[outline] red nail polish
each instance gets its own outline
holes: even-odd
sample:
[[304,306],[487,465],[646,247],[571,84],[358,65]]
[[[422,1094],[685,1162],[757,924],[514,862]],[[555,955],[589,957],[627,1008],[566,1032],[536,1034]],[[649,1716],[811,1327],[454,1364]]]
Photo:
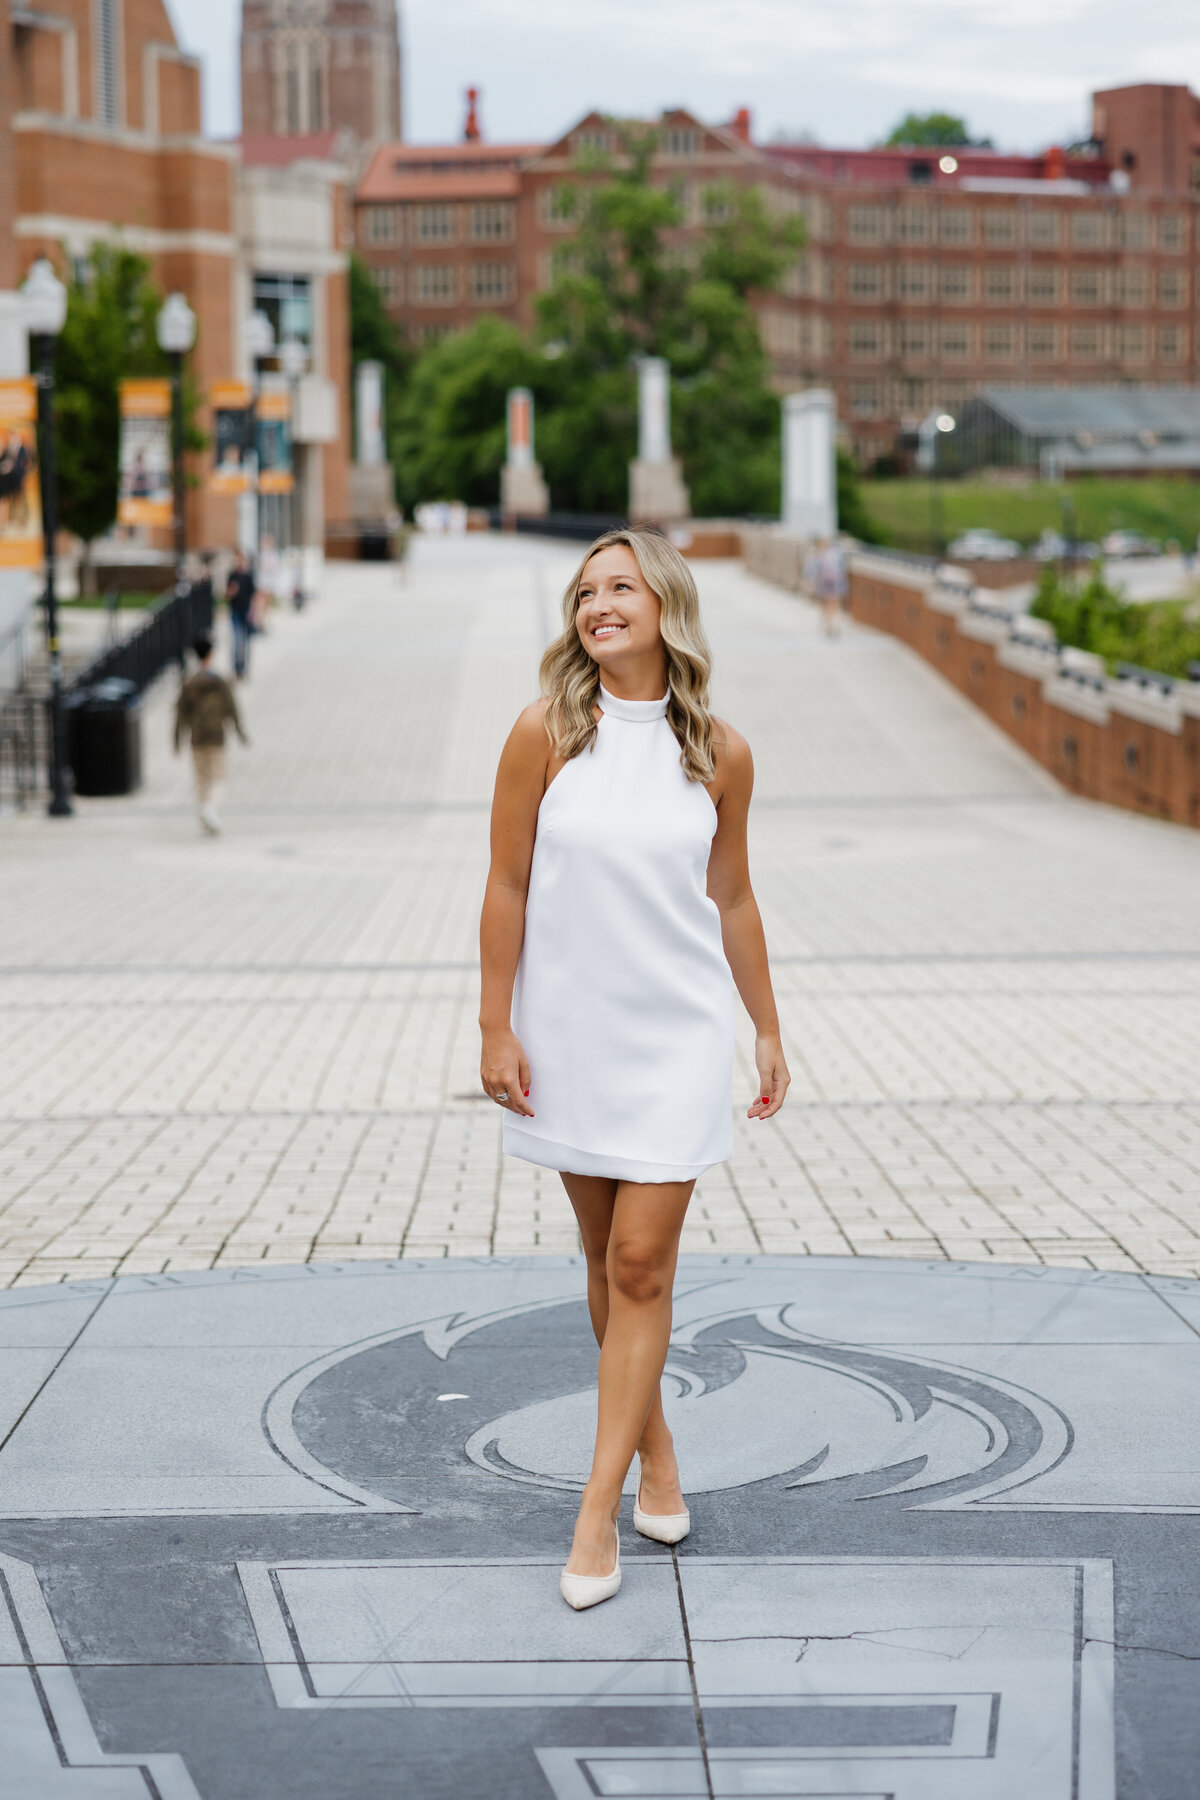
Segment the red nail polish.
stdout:
[[768,1095],[762,1095],[762,1103],[768,1103],[770,1096]]
[[530,1090],[526,1089],[527,1090],[523,1090],[524,1096],[527,1097],[529,1096]]

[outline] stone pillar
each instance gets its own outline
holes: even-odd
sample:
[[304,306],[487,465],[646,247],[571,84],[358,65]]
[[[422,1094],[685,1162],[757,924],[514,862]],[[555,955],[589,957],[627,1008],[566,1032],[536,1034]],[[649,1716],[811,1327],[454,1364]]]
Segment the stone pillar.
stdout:
[[506,517],[547,515],[549,509],[549,494],[540,467],[535,461],[534,442],[534,405],[532,392],[525,388],[513,388],[507,394],[507,443],[506,460],[501,473],[501,512]]
[[638,360],[639,433],[637,458],[630,465],[629,513],[631,521],[664,524],[687,518],[690,514],[690,502],[679,460],[671,456],[669,409],[669,365],[664,358],[645,357]]
[[363,361],[356,365],[355,376],[357,464],[367,467],[377,467],[385,461],[383,425],[383,368],[379,362]]
[[807,538],[833,537],[837,529],[835,425],[835,395],[829,390],[813,389],[783,396],[783,437],[782,520],[786,527]]

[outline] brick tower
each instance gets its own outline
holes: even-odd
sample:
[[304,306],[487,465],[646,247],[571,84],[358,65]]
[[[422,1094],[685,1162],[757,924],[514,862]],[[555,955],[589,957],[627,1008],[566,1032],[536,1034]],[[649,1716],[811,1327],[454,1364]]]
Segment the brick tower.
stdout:
[[242,132],[246,136],[296,136],[346,129],[364,146],[401,138],[401,61],[396,0],[243,0],[241,43]]

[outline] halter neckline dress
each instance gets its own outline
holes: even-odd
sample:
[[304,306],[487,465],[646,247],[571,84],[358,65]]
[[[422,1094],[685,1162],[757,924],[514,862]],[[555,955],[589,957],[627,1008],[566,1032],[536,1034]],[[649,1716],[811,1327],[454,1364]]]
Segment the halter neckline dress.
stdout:
[[667,714],[668,700],[637,702],[618,699],[600,687],[601,714],[593,747],[567,762],[548,788],[540,805],[526,906],[524,941],[514,990],[513,1025],[530,1061],[532,1118],[503,1114],[504,1150],[529,1162],[567,1172],[652,1183],[691,1180],[732,1154],[733,997],[718,911],[706,891],[707,867],[718,815],[703,783],[687,780]]

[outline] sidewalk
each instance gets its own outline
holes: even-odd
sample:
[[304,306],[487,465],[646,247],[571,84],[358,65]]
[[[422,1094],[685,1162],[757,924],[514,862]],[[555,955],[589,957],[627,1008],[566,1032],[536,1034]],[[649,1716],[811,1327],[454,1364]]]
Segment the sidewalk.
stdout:
[[[498,1117],[477,1092],[475,937],[494,763],[508,725],[536,689],[536,664],[573,558],[559,546],[482,538],[416,544],[411,568],[331,566],[324,598],[259,641],[244,702],[253,749],[237,751],[225,837],[203,842],[192,818],[186,766],[168,755],[169,682],[148,706],[146,788],[131,800],[80,802],[76,820],[1,823],[0,1281],[22,1285],[128,1273],[356,1259],[575,1250],[575,1231],[554,1176],[499,1157]],[[860,630],[827,644],[806,604],[750,580],[733,564],[697,565],[717,655],[719,708],[751,738],[758,772],[752,851],[796,1082],[775,1126],[739,1124],[734,1162],[701,1181],[684,1238],[689,1251],[884,1255],[1200,1275],[1199,835],[1069,800],[899,645]],[[752,1063],[743,1037],[740,1086],[752,1094]]]

